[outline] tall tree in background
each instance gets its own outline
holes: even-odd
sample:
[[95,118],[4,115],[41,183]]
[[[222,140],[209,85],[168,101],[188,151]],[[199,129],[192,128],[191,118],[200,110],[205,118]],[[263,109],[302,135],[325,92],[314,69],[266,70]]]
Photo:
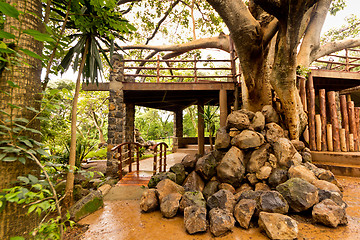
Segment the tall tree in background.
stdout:
[[[0,93],[0,121],[3,124],[7,118],[7,114],[11,114],[15,117],[29,119],[33,118],[35,112],[27,110],[25,107],[31,107],[39,110],[40,105],[38,100],[40,100],[41,84],[40,80],[41,70],[41,61],[20,52],[21,57],[27,64],[12,65],[2,72],[0,79],[0,88],[3,92]],[[27,34],[19,34],[20,30],[29,29],[41,31],[41,0],[7,0],[6,2],[16,7],[17,10],[22,13],[16,17],[17,12],[6,12],[7,7],[2,5],[2,12],[7,15],[4,25],[4,31],[13,34],[17,37],[16,47],[25,49],[41,55],[42,47],[41,43],[33,39],[35,38]],[[34,214],[26,215],[27,209],[20,205],[13,203],[9,203],[5,205],[4,209],[0,209],[0,239],[7,239],[12,236],[25,235],[36,227],[38,223],[38,217]],[[25,164],[16,161],[8,162],[0,161],[0,189],[8,188],[12,182],[16,180],[18,176],[23,176],[29,174],[38,175],[39,169],[33,162],[28,160]],[[35,121],[30,127],[34,129],[39,129],[39,122]],[[20,87],[10,87],[7,81],[13,82]],[[23,107],[21,110],[14,108],[11,104]],[[4,92],[12,92],[12,97],[7,96]],[[0,140],[7,137],[3,135],[0,135]],[[39,135],[30,137],[39,139]],[[31,133],[25,131],[25,134],[32,135]]]

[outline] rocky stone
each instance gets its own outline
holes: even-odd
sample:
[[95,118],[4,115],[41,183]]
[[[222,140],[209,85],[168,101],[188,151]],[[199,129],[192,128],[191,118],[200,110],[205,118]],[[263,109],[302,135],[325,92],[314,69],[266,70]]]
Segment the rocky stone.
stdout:
[[264,143],[264,139],[263,135],[254,131],[249,130],[245,130],[240,133],[240,134],[235,136],[231,141],[231,144],[238,147],[238,148],[243,149],[256,148],[260,146]]
[[329,170],[326,170],[322,172],[317,175],[318,179],[320,180],[324,180],[334,184],[342,191],[343,191],[342,185],[339,183],[333,173]]
[[259,182],[258,178],[257,178],[255,173],[248,173],[246,176],[246,177],[250,184],[254,186],[255,184]]
[[208,182],[205,186],[203,192],[203,197],[204,195],[205,199],[207,199],[212,195],[218,191],[219,190],[218,186],[221,184],[216,180],[212,180]]
[[283,183],[287,181],[288,179],[288,171],[284,169],[278,168],[274,168],[271,173],[268,180],[269,185],[274,188],[275,187],[278,185]]
[[207,212],[206,208],[195,205],[187,207],[184,210],[184,224],[186,231],[190,234],[194,234],[200,232],[205,232],[207,229],[207,217],[206,219]]
[[314,173],[314,174],[317,178],[319,175],[320,174],[325,171],[327,170],[319,168],[313,164],[309,162],[304,162],[303,165]]
[[272,171],[272,167],[268,166],[262,166],[256,173],[256,177],[260,180],[264,180],[268,179]]
[[250,127],[252,127],[254,130],[259,132],[263,130],[265,126],[265,116],[260,112],[256,112],[254,116],[254,117],[251,122]]
[[270,191],[271,189],[266,183],[262,182],[259,182],[255,184],[255,191]]
[[247,183],[242,184],[239,188],[236,189],[236,194],[241,193],[245,191],[252,190],[252,187]]
[[228,151],[216,150],[216,149],[212,151],[211,152],[217,163],[219,163],[225,155],[227,152]]
[[279,167],[280,166],[289,168],[292,164],[292,159],[295,153],[297,153],[296,149],[295,148],[292,144],[290,140],[286,138],[280,138],[275,142],[274,141],[273,146],[274,154],[278,160]]
[[346,202],[344,202],[341,196],[338,192],[329,191],[325,190],[319,190],[319,202],[321,202],[326,199],[330,199],[336,203],[336,204],[342,208],[347,208],[347,206]]
[[266,124],[267,123],[273,123],[271,122],[278,123],[279,121],[279,116],[275,109],[270,105],[265,105],[262,109],[262,113],[265,117]]
[[146,189],[142,194],[142,196],[140,202],[140,209],[145,212],[151,212],[155,210],[159,207],[159,204],[158,199],[156,195],[156,190],[154,189]]
[[313,172],[304,166],[303,165],[300,165],[296,166],[292,166],[288,171],[289,178],[300,178],[308,182],[313,184],[314,182],[318,180]]
[[212,208],[209,213],[210,231],[213,235],[217,237],[225,234],[233,229],[235,223],[235,219],[233,218],[232,214],[227,211],[223,209],[217,208]]
[[197,206],[206,208],[206,201],[202,193],[198,191],[193,191],[195,192],[185,192],[185,193],[182,197],[180,204],[179,210],[182,212],[183,212],[185,208],[190,206],[197,205]]
[[188,155],[184,156],[184,157],[181,162],[185,168],[186,171],[189,172],[193,171],[193,170],[195,167],[197,160],[196,156]]
[[222,189],[230,191],[232,194],[235,194],[235,188],[231,185],[227,183],[221,183],[218,187],[220,191]]
[[182,195],[186,192],[185,191],[183,187],[177,184],[169,179],[164,179],[157,184],[156,189],[156,193],[158,197],[160,203],[161,203],[163,198],[168,195],[172,193],[178,193]]
[[256,206],[256,201],[251,199],[242,199],[235,205],[234,210],[234,216],[236,220],[242,228],[248,229],[249,227],[250,222],[255,210]]
[[272,143],[276,142],[279,138],[283,138],[284,136],[284,131],[278,124],[274,123],[269,123],[265,125],[266,132],[265,137],[267,141],[267,142]]
[[234,111],[230,114],[228,116],[226,121],[226,125],[228,129],[232,128],[232,127],[236,128],[240,130],[247,129],[250,125],[250,121],[248,115],[238,110],[239,111]]
[[267,235],[270,239],[283,240],[297,239],[298,233],[298,226],[296,221],[290,217],[287,216],[282,214],[277,213],[273,213],[261,212],[259,215],[259,219],[258,221],[260,229],[263,229],[266,233]]
[[263,211],[273,213],[278,213],[285,214],[289,211],[289,206],[287,202],[284,198],[279,192],[275,191],[267,191],[260,195],[257,202],[257,208],[259,211]]
[[241,182],[244,177],[245,172],[245,168],[243,162],[243,152],[239,149],[238,148],[233,146],[230,149],[225,155],[217,167],[217,175],[218,179],[222,182],[228,183],[236,187],[240,186]]
[[180,203],[179,203],[182,196],[182,194],[178,193],[171,193],[162,198],[162,199],[160,203],[160,210],[163,216],[167,218],[171,218],[175,216],[176,216],[177,212],[179,208]]
[[242,109],[238,110],[240,113],[243,113],[247,115],[250,121],[252,121],[255,115],[255,113],[246,109]]
[[248,199],[257,200],[260,196],[261,195],[265,192],[263,191],[258,191],[248,190],[250,191],[246,191],[241,194],[238,200],[239,201],[243,199]]
[[81,185],[77,184],[75,185],[74,186],[73,194],[74,198],[74,201],[77,201],[84,197],[90,193],[90,190],[82,187]]
[[334,228],[338,226],[340,224],[345,224],[345,226],[348,222],[346,213],[344,209],[339,206],[333,201],[331,199],[327,199],[317,204],[313,207],[312,214],[314,220],[327,226],[334,227]]
[[339,188],[334,184],[324,180],[317,180],[312,183],[312,184],[318,188],[318,189],[323,190],[329,191],[336,192],[340,194],[341,194],[341,192]]
[[231,213],[233,213],[234,206],[236,202],[234,196],[230,191],[222,189],[223,190],[220,190],[208,198],[207,203],[207,207],[208,205],[209,209],[218,208],[223,209],[230,212]]
[[171,168],[170,166],[170,172],[171,172],[175,173],[176,177],[176,183],[180,185],[182,185],[186,177],[186,173],[184,165],[180,163],[176,163],[178,164],[174,164]]
[[217,131],[215,139],[215,149],[226,149],[230,147],[230,135],[227,133],[226,128],[227,127],[222,127],[217,130]]
[[299,140],[291,140],[291,142],[297,151],[300,152],[305,148],[305,146],[304,142],[303,142]]
[[155,188],[159,182],[165,179],[169,179],[170,180],[176,182],[176,174],[171,172],[160,172],[152,176],[148,184],[148,187],[151,188]]
[[216,173],[217,162],[215,158],[212,153],[211,151],[210,153],[209,153],[198,159],[195,169],[198,174],[204,179],[206,180],[210,180]]
[[302,179],[298,178],[292,178],[276,187],[276,190],[281,193],[288,203],[290,207],[293,211],[298,212],[304,211],[310,208],[317,203],[319,199],[318,194],[318,188],[313,185]]
[[302,157],[300,153],[296,152],[293,156],[290,161],[290,166],[297,166],[302,164]]
[[253,151],[247,164],[246,168],[248,172],[253,173],[257,172],[265,163],[268,160],[269,156],[269,152],[270,144],[265,144],[260,147],[260,148]]
[[230,128],[229,132],[229,136],[232,138],[241,133],[241,131],[236,128]]
[[273,154],[269,154],[269,156],[268,161],[270,165],[273,169],[278,168],[279,168],[277,159],[275,155]]
[[202,192],[204,188],[205,184],[201,177],[194,171],[188,175],[183,184],[184,189],[187,191],[200,191]]
[[312,158],[311,151],[309,148],[305,148],[301,151],[300,155],[301,154],[303,161],[303,162],[307,162],[311,163],[312,162]]
[[103,197],[101,192],[99,191],[91,191],[90,193],[75,203],[69,210],[70,215],[71,217],[74,221],[78,221],[83,218],[94,212],[100,208],[103,207]]

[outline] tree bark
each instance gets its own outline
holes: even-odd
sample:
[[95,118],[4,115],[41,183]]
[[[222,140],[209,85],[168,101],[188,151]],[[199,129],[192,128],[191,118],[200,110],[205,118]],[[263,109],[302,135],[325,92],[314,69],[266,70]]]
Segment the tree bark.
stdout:
[[[24,108],[27,107],[32,107],[38,110],[40,109],[40,101],[41,83],[40,79],[41,71],[41,62],[37,59],[21,53],[24,61],[30,65],[22,64],[12,66],[13,72],[9,70],[4,70],[0,77],[0,90],[7,92],[12,92],[12,98],[2,93],[0,95],[0,110],[13,114],[13,118],[25,118],[30,120],[34,117],[35,113]],[[42,44],[29,35],[25,34],[20,34],[15,28],[20,29],[32,29],[41,31],[42,27],[41,20],[41,0],[30,0],[26,1],[20,0],[7,0],[6,2],[15,6],[19,11],[26,12],[19,15],[20,21],[7,16],[4,26],[4,31],[9,32],[19,37],[17,46],[35,52],[41,56]],[[13,203],[7,203],[4,209],[0,213],[0,239],[7,239],[14,236],[22,236],[29,237],[28,233],[36,227],[40,220],[36,213],[27,215],[27,209],[20,205]],[[27,176],[27,174],[38,175],[40,172],[38,166],[32,160],[27,159],[25,165],[18,161],[12,162],[6,162],[0,161],[0,189],[10,188],[15,180],[16,181],[18,176]],[[23,132],[23,135],[27,135],[31,138],[40,141],[40,136],[28,132]],[[35,120],[28,127],[39,130],[40,128],[40,122]],[[12,81],[21,87],[19,88],[10,88],[6,81]],[[10,110],[8,102],[23,108]],[[0,114],[0,122],[2,125],[7,118],[4,114]],[[0,140],[9,137],[0,135]],[[7,68],[12,68],[8,64]]]

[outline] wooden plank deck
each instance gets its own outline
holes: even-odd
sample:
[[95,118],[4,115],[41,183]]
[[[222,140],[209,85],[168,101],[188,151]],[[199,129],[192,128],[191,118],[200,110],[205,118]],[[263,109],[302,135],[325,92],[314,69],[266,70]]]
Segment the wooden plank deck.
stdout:
[[126,186],[124,185],[130,186],[128,185],[137,186],[143,186],[141,185],[147,186],[148,183],[151,178],[152,174],[152,172],[148,171],[141,171],[137,172],[135,171],[133,172],[128,173],[115,185],[118,186]]

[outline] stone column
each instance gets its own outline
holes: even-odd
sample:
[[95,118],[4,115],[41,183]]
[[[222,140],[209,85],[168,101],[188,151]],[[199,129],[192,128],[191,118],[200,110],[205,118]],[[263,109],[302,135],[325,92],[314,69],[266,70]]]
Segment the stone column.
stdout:
[[200,115],[204,113],[204,103],[202,99],[199,99],[198,102],[198,152],[200,155],[204,155],[205,149],[204,128],[205,128],[204,119],[202,115]]
[[178,111],[174,111],[174,129],[173,136],[174,134],[173,141],[173,152],[176,152],[178,148],[179,144],[178,143],[180,138],[180,142],[183,135],[183,110],[176,110]]

